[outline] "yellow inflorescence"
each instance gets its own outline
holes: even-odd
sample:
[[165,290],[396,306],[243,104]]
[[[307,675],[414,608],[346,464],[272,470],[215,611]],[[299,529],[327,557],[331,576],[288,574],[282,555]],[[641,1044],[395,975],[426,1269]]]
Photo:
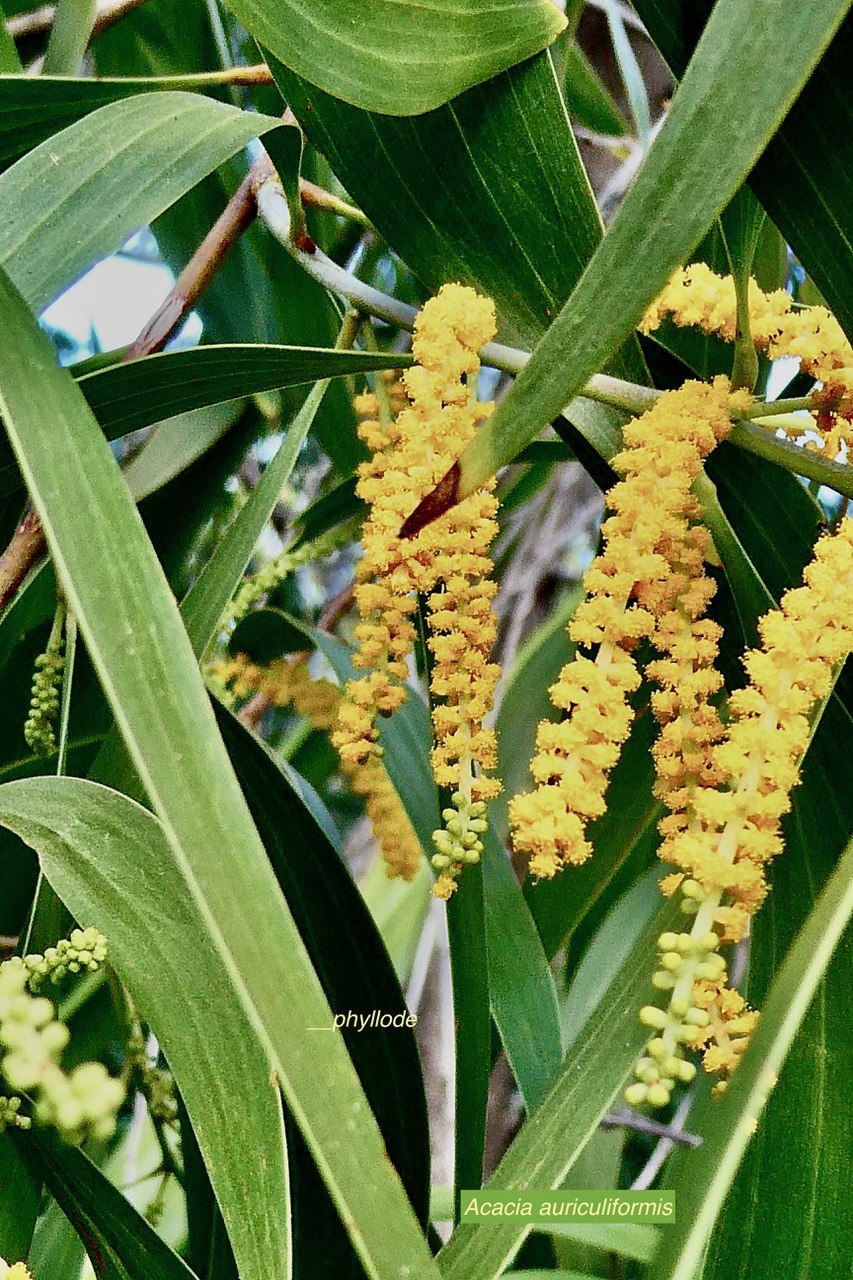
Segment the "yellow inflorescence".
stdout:
[[714,748],[714,765],[721,776],[736,781],[727,791],[704,789],[693,800],[702,826],[701,833],[684,832],[671,842],[666,854],[707,892],[722,891],[732,902],[722,918],[727,939],[742,937],[748,917],[761,905],[767,891],[763,865],[781,850],[780,821],[790,806],[790,793],[799,780],[798,763],[808,744],[812,710],[830,692],[835,670],[853,648],[853,522],[844,519],[836,532],[821,537],[804,575],[804,586],[786,592],[779,609],[768,613],[760,622],[762,648],[746,654],[745,663],[750,685],[730,695],[732,722],[724,739]]
[[[361,436],[374,451],[372,459],[361,465],[358,492],[371,508],[362,533],[363,556],[359,566],[356,598],[361,618],[356,634],[360,647],[354,663],[370,673],[350,683],[335,740],[342,756],[363,762],[374,751],[376,714],[390,714],[403,704],[408,670],[407,659],[414,641],[418,594],[430,594],[444,577],[445,566],[435,561],[445,552],[458,550],[460,562],[483,522],[494,517],[495,505],[492,496],[476,494],[408,541],[398,536],[401,525],[423,496],[432,490],[473,435],[477,424],[492,408],[473,399],[467,382],[479,371],[479,348],[494,335],[494,305],[463,286],[448,285],[420,311],[412,344],[416,364],[403,376],[410,403],[388,424],[370,420],[361,424]],[[469,567],[475,573],[482,567],[476,554]]]
[[713,757],[713,748],[724,732],[718,709],[710,699],[722,688],[722,677],[715,665],[721,628],[703,616],[716,588],[703,569],[712,548],[711,536],[702,524],[690,525],[681,547],[673,547],[672,573],[668,592],[659,600],[653,644],[664,656],[648,664],[645,674],[661,688],[652,694],[652,710],[662,728],[652,750],[656,767],[655,795],[665,803],[670,814],[660,825],[666,841],[695,821],[694,796],[697,788],[714,787],[722,779]]
[[[608,496],[611,513],[602,528],[604,548],[583,579],[588,594],[568,630],[582,652],[563,668],[549,695],[565,719],[540,724],[531,769],[536,789],[509,802],[514,846],[528,855],[532,875],[546,878],[591,856],[587,825],[604,812],[607,781],[634,720],[630,699],[641,683],[635,650],[647,642],[654,656],[645,666],[660,731],[655,747],[656,794],[666,805],[659,856],[677,869],[661,883],[665,893],[679,892],[689,931],[662,933],[652,986],[666,996],[666,1008],[647,1004],[639,1016],[652,1033],[625,1096],[632,1105],[666,1106],[675,1087],[696,1075],[688,1052],[701,1052],[706,1070],[728,1079],[759,1017],[730,985],[721,945],[739,941],[766,894],[765,863],[781,849],[780,822],[789,807],[815,708],[829,694],[836,670],[853,648],[853,521],[820,539],[804,578],[760,624],[762,647],[744,658],[750,684],[730,697],[728,725],[716,705],[723,683],[716,664],[721,629],[705,615],[716,588],[704,569],[714,550],[696,491],[704,460],[754,399],[719,377],[711,384],[687,382],[625,428],[623,449],[612,462],[622,478]],[[489,547],[496,531],[493,485],[468,497],[408,540],[398,537],[403,521],[444,476],[490,410],[472,395],[480,348],[494,333],[494,308],[468,288],[449,284],[424,309],[417,321],[413,349],[416,363],[402,379],[409,404],[399,407],[399,389],[359,398],[360,432],[373,457],[361,467],[358,491],[370,507],[356,589],[360,675],[344,689],[310,678],[305,661],[275,663],[266,673],[238,666],[229,676],[236,692],[262,688],[275,702],[285,700],[332,734],[355,790],[362,793],[393,874],[413,875],[420,851],[381,761],[376,720],[402,706],[420,599],[425,599],[431,651],[435,778],[453,796],[435,840],[436,895],[449,898],[465,864],[480,859],[487,800],[497,794],[495,736],[486,726],[499,673],[490,656],[496,632]],[[823,387],[813,395],[815,427],[832,456],[853,437],[853,351],[833,317],[821,307],[794,311],[787,293],[763,294],[753,282],[750,293],[751,337],[772,359],[794,355]],[[737,315],[734,285],[699,263],[677,273],[643,321],[647,333],[666,316],[734,341]]]
[[[816,409],[812,424],[823,439],[825,452],[835,458],[842,442],[850,444],[853,439],[853,349],[837,320],[825,307],[815,306],[794,310],[791,297],[782,289],[766,295],[752,280],[749,293],[750,326],[754,345],[774,360],[784,356],[800,358],[804,371],[823,384],[814,397],[817,405],[834,405],[834,409]],[[646,333],[654,331],[667,314],[677,325],[698,327],[703,331],[733,342],[736,329],[735,288],[731,277],[720,277],[701,262],[676,271],[666,288],[644,317],[641,328]]]
[[[348,683],[333,740],[345,762],[364,766],[378,754],[376,716],[391,714],[403,704],[419,598],[426,596],[431,635],[434,748],[432,758],[437,783],[453,792],[453,808],[445,810],[445,828],[435,834],[434,866],[442,873],[435,889],[439,896],[449,896],[463,865],[480,857],[483,803],[501,788],[489,775],[496,765],[495,733],[483,723],[491,708],[500,669],[489,660],[497,627],[491,605],[495,592],[488,549],[497,529],[493,484],[465,499],[410,539],[398,535],[407,516],[444,476],[493,407],[475,400],[479,348],[494,335],[494,305],[465,286],[450,284],[426,304],[416,320],[413,343],[414,365],[402,378],[410,403],[390,421],[368,416],[359,430],[374,456],[360,468],[358,492],[371,508],[362,536],[363,552],[355,594],[361,619],[355,632],[360,646],[354,663],[368,674]],[[358,407],[367,415],[378,407],[367,398]]]
[[799,780],[798,763],[808,745],[811,713],[831,690],[834,673],[853,648],[853,521],[844,520],[837,531],[821,538],[804,576],[804,585],[785,594],[780,609],[767,614],[759,623],[763,647],[746,655],[745,664],[751,683],[730,696],[731,724],[710,751],[708,784],[691,788],[685,809],[664,820],[661,856],[681,868],[666,887],[681,890],[683,910],[696,917],[690,934],[662,934],[654,987],[670,993],[667,1010],[647,1005],[640,1019],[654,1031],[625,1096],[631,1104],[665,1105],[676,1083],[689,1079],[692,1067],[684,1058],[685,1048],[702,1050],[705,1070],[727,1077],[735,1067],[758,1017],[728,985],[725,961],[717,952],[721,941],[738,941],[767,893],[764,864],[781,850],[780,821],[790,806],[790,793]]
[[[595,660],[578,654],[563,670],[550,692],[553,703],[570,714],[561,723],[541,723],[532,771],[538,789],[514,799],[509,806],[516,848],[529,854],[532,874],[550,878],[562,865],[583,863],[592,851],[584,830],[589,820],[602,814],[609,771],[617,760],[633,718],[628,696],[640,685],[640,675],[631,652],[641,639],[652,639],[667,657],[657,664],[659,678],[669,690],[672,663],[680,674],[692,673],[687,701],[704,703],[718,685],[702,670],[717,633],[701,619],[712,589],[700,571],[710,541],[695,525],[701,511],[691,489],[704,459],[729,430],[729,383],[721,377],[711,386],[693,381],[661,397],[655,407],[624,429],[625,448],[613,461],[625,478],[607,496],[613,512],[602,528],[606,547],[583,579],[590,598],[580,606],[568,631],[579,645],[599,647]],[[696,706],[695,736],[702,750],[717,730],[702,718]],[[657,708],[662,719],[676,722],[680,700],[663,694]]]
[[[261,691],[275,706],[291,706],[317,729],[328,732],[337,724],[342,698],[342,690],[329,680],[312,678],[306,659],[302,657],[292,661],[281,657],[265,668],[252,663],[246,656],[238,654],[233,660],[216,665],[214,678],[241,698]],[[388,876],[411,880],[418,871],[422,855],[421,846],[398,794],[379,758],[373,756],[362,764],[341,763],[354,793],[364,797],[366,812],[380,847]]]

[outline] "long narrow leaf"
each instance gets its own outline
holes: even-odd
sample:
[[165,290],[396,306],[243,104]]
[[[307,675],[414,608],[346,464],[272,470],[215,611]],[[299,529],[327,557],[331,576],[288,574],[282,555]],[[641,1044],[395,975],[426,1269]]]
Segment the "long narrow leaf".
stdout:
[[518,0],[509,8],[498,0],[432,0],[426,7],[417,0],[316,0],[309,6],[290,0],[229,0],[229,7],[252,34],[273,53],[320,88],[360,107],[397,116],[415,115],[437,107],[458,94],[546,48],[565,25],[565,18],[546,0]]
[[[648,975],[654,963],[656,938],[679,918],[675,903],[662,905],[569,1052],[560,1073],[547,1095],[529,1118],[486,1186],[502,1190],[533,1188],[541,1190],[559,1187],[629,1072],[647,1036],[636,1015],[647,990]],[[505,1219],[483,1224],[460,1224],[438,1258],[444,1280],[494,1280],[508,1266],[530,1229],[523,1220]]]
[[248,564],[260,536],[295,465],[328,384],[325,380],[315,385],[253,492],[209,561],[196,579],[181,606],[182,615],[197,656],[201,656],[214,635],[226,602],[230,599]]
[[678,90],[668,118],[611,227],[571,297],[496,412],[462,456],[459,494],[471,493],[552,420],[627,337],[677,265],[684,260],[743,181],[807,79],[849,7],[849,0],[818,0],[807,8],[792,9],[787,0],[719,0]]
[[205,98],[183,93],[164,93],[140,96],[107,105],[48,139],[0,176],[0,264],[34,310],[39,311],[93,263],[117,250],[129,234],[153,219],[252,139],[282,124],[280,120],[235,109]]
[[185,411],[269,390],[303,385],[324,378],[345,376],[388,368],[406,368],[412,359],[406,355],[247,343],[208,345],[181,351],[158,354],[135,361],[84,374],[78,382],[109,440]]
[[[265,391],[300,386],[322,378],[346,376],[379,369],[408,367],[412,359],[392,353],[376,353],[255,343],[209,345],[151,356],[137,361],[79,372],[78,384],[110,441],[133,431],[200,408],[215,406]],[[0,498],[20,494],[20,474],[6,440],[0,440]]]
[[22,1158],[35,1175],[43,1178],[52,1195],[84,1244],[97,1280],[193,1280],[193,1273],[97,1166],[82,1152],[61,1142],[50,1134],[36,1131],[17,1137],[16,1144]]
[[780,1069],[845,928],[853,914],[853,846],[851,842],[774,979],[757,1028],[719,1107],[715,1125],[691,1165],[690,1176],[680,1184],[677,1224],[665,1234],[649,1280],[692,1280],[702,1256],[706,1241],[752,1134],[751,1121],[759,1114],[768,1091]]
[[536,341],[571,291],[602,235],[601,223],[561,96],[550,56],[547,52],[513,68],[431,113],[412,119],[398,119],[361,111],[317,90],[273,59],[270,65],[283,93],[313,144],[323,152],[340,180],[411,269],[435,292],[448,278],[466,282],[495,298],[502,335],[528,344]]
[[489,978],[483,868],[478,866],[469,870],[447,907],[447,926],[453,994],[455,1065],[454,1183],[455,1193],[455,1217],[459,1210],[460,1190],[479,1188],[482,1182],[491,1060],[491,1023],[489,1007]]
[[0,78],[0,171],[50,137],[101,107],[124,98],[157,92],[189,92],[213,87],[214,76],[173,75],[158,77],[133,76],[90,78],[41,75],[37,77],[21,74],[19,65],[16,74],[7,74]]
[[[227,756],[177,607],[103,435],[70,374],[56,367],[50,343],[38,329],[23,299],[5,277],[0,275],[0,404],[10,437],[47,534],[57,570],[122,733],[187,884],[230,960],[231,969],[274,1062],[284,1093],[337,1204],[349,1221],[355,1246],[372,1276],[408,1265],[412,1278],[433,1276],[435,1268],[399,1180],[385,1158],[381,1136],[338,1033],[313,1038],[307,1028],[331,1023],[331,1012],[291,916],[283,900]],[[67,448],[59,454],[45,425],[45,404],[51,429],[61,428]],[[124,548],[124,560],[116,563],[112,550],[117,543]],[[327,1091],[317,1091],[318,1073],[330,1083]]]
[[[853,17],[847,16],[810,80],[748,178],[750,186],[814,280],[849,336],[853,336],[853,202],[850,183],[853,170],[853,107],[846,85],[853,54]],[[676,77],[682,76],[712,5],[712,0],[635,0],[634,6]],[[778,35],[787,39],[787,28],[782,27]]]
[[[489,834],[484,863],[486,944],[491,1012],[526,1105],[532,1108],[551,1082],[561,1059],[561,1037],[554,985],[543,948],[518,883],[493,832]],[[437,794],[429,759],[431,735],[428,709],[420,698],[411,694],[401,711],[380,725],[383,761],[425,849],[431,848],[431,835],[438,823]],[[340,679],[349,679],[353,673],[350,655],[339,640],[311,629],[305,628],[333,665]]]
[[15,1148],[11,1133],[0,1134],[0,1184],[5,1192],[0,1199],[0,1255],[9,1262],[24,1260],[28,1255],[39,1210],[41,1187],[38,1179],[34,1179]]
[[[0,786],[0,822],[39,852],[47,878],[78,920],[96,920],[109,934],[113,963],[130,988],[145,1019],[155,1027],[188,1108],[210,1169],[237,1257],[247,1276],[282,1276],[289,1249],[286,1158],[280,1101],[270,1085],[271,1060],[258,1038],[238,985],[229,978],[227,961],[211,935],[205,915],[189,893],[157,818],[125,797],[91,782],[70,778],[32,778]],[[259,1154],[256,1169],[239,1159],[244,1142]],[[234,1100],[242,1094],[251,1099],[235,1129]]]

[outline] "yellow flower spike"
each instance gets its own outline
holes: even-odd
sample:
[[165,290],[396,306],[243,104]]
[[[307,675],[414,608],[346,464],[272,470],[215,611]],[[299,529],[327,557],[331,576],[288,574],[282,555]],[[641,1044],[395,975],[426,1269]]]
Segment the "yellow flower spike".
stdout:
[[[783,289],[767,295],[752,280],[748,299],[753,343],[772,360],[788,355],[800,359],[804,371],[823,384],[815,400],[831,403],[841,399],[851,402],[831,412],[815,411],[810,426],[822,437],[824,453],[835,459],[842,445],[853,443],[853,349],[839,324],[826,308],[817,306],[792,310],[792,299]],[[644,318],[640,329],[648,334],[658,328],[665,315],[679,326],[692,326],[734,342],[736,321],[735,291],[731,277],[720,277],[702,262],[678,270]],[[738,400],[735,392],[732,407],[733,411],[747,407],[750,398]]]
[[364,734],[372,731],[370,714],[358,705],[342,705],[342,690],[329,680],[312,678],[306,657],[277,659],[265,668],[252,663],[243,655],[238,655],[228,663],[219,664],[219,679],[239,681],[243,693],[263,691],[277,707],[292,707],[318,730],[329,731],[336,726],[339,737],[342,723],[349,726],[350,738],[338,746],[342,770],[348,776],[353,792],[364,798],[366,812],[379,845],[389,878],[401,877],[408,881],[417,873],[422,855],[421,845],[395,788],[375,751],[364,752]]
[[[416,363],[401,380],[410,400],[394,422],[386,425],[373,419],[361,425],[362,438],[375,450],[372,461],[363,465],[357,492],[370,504],[370,516],[361,534],[364,554],[358,570],[356,601],[362,621],[356,665],[381,677],[369,686],[376,713],[387,714],[397,708],[405,694],[394,696],[391,691],[402,686],[407,673],[406,661],[414,641],[418,593],[429,594],[451,570],[472,577],[483,570],[484,551],[492,535],[495,504],[485,495],[474,495],[414,540],[402,540],[397,535],[404,518],[441,477],[473,435],[482,409],[471,402],[467,381],[479,368],[478,349],[494,335],[494,304],[461,285],[446,285],[421,311],[415,325],[413,353]],[[361,397],[357,406],[365,413],[375,413],[378,406],[374,397]],[[351,682],[346,695],[367,705],[355,687],[360,682]],[[443,551],[450,557],[437,566],[436,558]],[[372,739],[365,735],[365,752],[372,751]]]
[[[720,776],[731,780],[729,790],[700,789],[693,800],[702,827],[699,833],[684,832],[674,835],[663,855],[689,873],[709,896],[743,908],[748,915],[759,907],[767,891],[762,866],[782,848],[778,825],[790,806],[790,793],[798,780],[798,761],[809,741],[809,713],[830,691],[834,672],[853,649],[853,522],[845,519],[836,532],[822,536],[804,575],[804,586],[785,593],[779,609],[763,617],[759,629],[765,647],[746,656],[745,664],[751,683],[730,697],[732,722],[723,740],[713,748],[713,764]],[[723,915],[712,911],[712,919],[723,925],[724,937],[735,941],[743,932],[745,914]]]
[[375,836],[379,843],[388,879],[400,877],[411,882],[420,867],[422,855],[421,846],[398,794],[379,758],[373,755],[363,767],[350,771],[350,780],[353,792],[364,797],[365,809]]
[[[606,783],[634,720],[629,698],[641,679],[631,652],[639,641],[659,634],[663,650],[677,657],[676,672],[712,655],[716,634],[709,624],[698,622],[713,588],[696,580],[710,541],[694,528],[701,511],[691,489],[705,458],[730,429],[729,383],[722,377],[711,386],[691,381],[677,391],[665,393],[650,411],[624,428],[625,449],[613,461],[624,477],[607,496],[612,513],[602,526],[605,548],[583,579],[590,596],[578,609],[568,631],[578,645],[599,645],[594,661],[579,653],[563,670],[550,692],[553,703],[570,714],[562,722],[540,724],[532,770],[537,789],[510,802],[514,846],[529,856],[531,873],[540,878],[553,876],[563,865],[583,863],[593,852],[584,832],[588,821],[603,812]],[[704,699],[715,689],[714,681],[699,675],[691,698]],[[716,732],[697,713],[696,733],[701,739]],[[679,714],[680,702],[670,698],[668,717]]]
[[[727,983],[726,965],[713,944],[715,935],[728,942],[742,938],[750,915],[759,908],[767,892],[763,864],[781,850],[779,826],[798,778],[798,761],[809,741],[809,715],[830,690],[834,673],[853,650],[853,521],[845,519],[836,532],[822,536],[804,575],[804,586],[785,593],[780,608],[766,615],[758,626],[764,646],[744,659],[751,683],[729,699],[733,718],[726,734],[711,750],[712,773],[729,784],[726,791],[714,785],[694,787],[690,794],[691,818],[665,828],[661,856],[682,867],[681,892],[695,919],[690,935],[692,945],[674,973],[667,959],[673,953],[671,934],[661,935],[661,967],[652,980],[654,988],[671,992],[667,1010],[641,1011],[641,1021],[655,1028],[673,1059],[683,1057],[685,1047],[702,1050],[704,1069],[727,1077],[735,1068],[759,1017]],[[654,1106],[645,1057],[635,1071],[646,1093],[631,1085],[625,1094]],[[708,1020],[700,1027],[691,1009],[705,1011]],[[660,1080],[664,1087],[676,1083],[671,1075]],[[670,876],[667,890],[675,889],[678,878]]]
[[[375,715],[392,713],[403,701],[408,658],[416,635],[414,620],[419,596],[426,596],[434,661],[431,683],[435,744],[432,760],[437,783],[462,797],[453,812],[461,830],[457,838],[449,829],[437,834],[434,864],[441,873],[436,893],[448,897],[464,864],[478,859],[482,847],[472,807],[497,794],[500,785],[488,775],[497,760],[494,734],[482,723],[490,711],[500,670],[489,660],[497,626],[490,603],[494,595],[488,549],[497,529],[493,484],[463,501],[413,538],[398,537],[403,521],[448,470],[492,408],[474,399],[480,347],[494,336],[495,305],[465,286],[449,284],[427,303],[416,320],[413,342],[414,365],[402,376],[408,402],[391,424],[376,420],[376,400],[364,396],[357,406],[369,418],[361,427],[362,437],[374,451],[373,459],[361,467],[358,493],[371,507],[362,535],[364,554],[357,572],[356,600],[361,620],[356,633],[360,647],[354,665],[370,673],[348,684],[333,742],[347,759],[365,767],[376,750]],[[348,709],[352,704],[360,709],[357,717]]]

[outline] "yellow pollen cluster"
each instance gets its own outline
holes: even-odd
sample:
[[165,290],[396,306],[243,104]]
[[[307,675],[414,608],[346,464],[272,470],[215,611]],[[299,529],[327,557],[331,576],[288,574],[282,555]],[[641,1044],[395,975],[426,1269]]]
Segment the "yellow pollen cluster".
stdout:
[[[494,336],[494,304],[466,287],[450,283],[425,305],[414,326],[413,353],[416,363],[402,377],[409,402],[390,422],[369,418],[361,425],[361,435],[374,454],[360,469],[358,493],[371,507],[362,535],[363,553],[355,593],[361,619],[355,631],[360,646],[354,664],[368,673],[347,685],[333,741],[345,762],[364,766],[377,752],[376,715],[390,715],[402,705],[419,599],[425,596],[431,633],[434,749],[432,760],[437,783],[460,796],[451,825],[436,835],[435,867],[443,873],[437,887],[438,896],[448,896],[464,862],[477,860],[482,848],[476,826],[482,816],[468,811],[499,792],[497,780],[486,776],[496,765],[495,733],[482,722],[491,710],[499,669],[489,658],[497,627],[491,605],[495,592],[488,549],[496,533],[494,483],[474,493],[411,538],[399,538],[399,530],[409,514],[446,474],[493,406],[475,400],[480,347]],[[375,404],[368,399],[359,404],[363,413],[374,411]]]
[[[624,429],[625,447],[613,464],[625,477],[607,495],[613,513],[601,528],[606,547],[584,577],[589,597],[578,609],[568,631],[579,646],[599,646],[595,660],[579,654],[564,668],[549,695],[556,706],[570,714],[561,723],[541,723],[531,770],[538,789],[514,798],[509,807],[515,847],[529,855],[531,872],[537,877],[552,877],[563,865],[583,863],[593,851],[584,831],[588,822],[602,813],[609,771],[615,764],[634,717],[628,698],[641,683],[632,651],[642,639],[653,639],[664,654],[655,673],[667,691],[660,695],[656,709],[661,719],[671,723],[664,743],[668,752],[681,726],[682,703],[672,691],[673,680],[689,674],[683,705],[694,713],[696,750],[703,752],[717,730],[699,706],[719,686],[705,668],[716,644],[716,630],[700,620],[713,589],[700,571],[710,541],[695,525],[701,512],[691,489],[705,458],[730,429],[729,383],[721,377],[711,386],[693,381],[663,396],[651,410]],[[672,775],[671,787],[681,790],[688,782],[682,766],[682,773]],[[686,751],[689,771],[695,763],[685,739],[677,744]]]
[[723,1091],[727,1077],[734,1071],[758,1021],[759,1014],[750,1008],[740,993],[726,986],[719,980],[715,982],[701,981],[694,986],[693,999],[698,1007],[708,1010],[710,1023],[695,1039],[694,1048],[702,1050],[703,1067],[708,1073],[722,1076],[715,1089],[718,1094]]
[[[312,678],[304,655],[292,661],[281,657],[266,667],[255,665],[245,655],[239,654],[228,662],[215,665],[214,679],[242,699],[260,691],[276,706],[285,707],[291,706],[317,729],[328,733],[337,722],[342,699],[342,690],[329,680]],[[401,877],[409,882],[417,873],[422,855],[421,846],[398,794],[378,756],[373,756],[363,764],[341,764],[354,793],[364,798],[366,812],[379,845],[389,878]]]
[[[818,306],[794,309],[790,296],[782,289],[767,295],[751,280],[749,294],[750,327],[754,345],[774,360],[784,356],[799,358],[805,372],[823,384],[815,398],[818,403],[846,402],[831,409],[818,410],[813,416],[812,426],[823,438],[825,452],[835,458],[842,442],[850,443],[853,438],[853,349],[837,320],[826,308]],[[676,272],[660,296],[646,314],[640,328],[645,333],[653,332],[667,315],[679,326],[694,326],[709,334],[715,334],[728,341],[734,341],[736,326],[735,288],[731,277],[719,277],[704,263],[695,263]]]
[[745,666],[751,682],[729,698],[732,722],[724,739],[714,747],[713,762],[721,777],[733,780],[729,790],[701,789],[692,799],[702,830],[681,832],[668,844],[664,855],[683,869],[707,893],[723,892],[732,904],[716,912],[727,939],[736,940],[743,935],[749,915],[759,908],[767,892],[763,865],[781,850],[780,820],[790,807],[790,793],[799,780],[798,764],[811,735],[809,718],[817,704],[830,693],[835,670],[853,649],[853,522],[844,519],[836,532],[820,538],[804,576],[804,586],[786,592],[779,609],[769,613],[760,621],[762,648],[746,655]]
[[689,1080],[691,1065],[684,1060],[684,1048],[702,1049],[705,1070],[723,1075],[718,1092],[736,1066],[759,1016],[727,984],[726,963],[716,950],[721,941],[738,941],[767,893],[763,864],[781,850],[780,821],[790,806],[790,793],[799,780],[798,764],[808,744],[813,709],[830,694],[834,674],[853,649],[853,521],[844,520],[837,531],[820,539],[804,576],[804,586],[787,591],[779,607],[760,620],[762,648],[748,653],[744,661],[751,683],[730,697],[731,723],[710,751],[708,774],[685,795],[685,809],[664,820],[661,857],[678,865],[682,871],[661,884],[665,891],[680,889],[684,914],[696,916],[690,933],[661,935],[659,966],[651,981],[656,989],[670,993],[667,1009],[646,1005],[639,1017],[655,1032],[624,1096],[630,1104],[666,1105],[677,1082]]

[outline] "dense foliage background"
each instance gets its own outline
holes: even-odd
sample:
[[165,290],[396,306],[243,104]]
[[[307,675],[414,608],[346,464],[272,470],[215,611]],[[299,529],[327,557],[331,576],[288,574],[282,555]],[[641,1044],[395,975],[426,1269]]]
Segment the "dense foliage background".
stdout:
[[[853,24],[841,0],[689,0],[586,3],[374,0],[119,0],[63,0],[44,10],[2,0],[0,40],[0,669],[0,932],[4,956],[45,955],[65,937],[84,959],[40,982],[71,1034],[62,1067],[98,1061],[125,1087],[115,1126],[38,1112],[39,1093],[7,1068],[0,1114],[0,1259],[27,1262],[34,1277],[231,1280],[336,1277],[483,1280],[502,1275],[690,1280],[773,1275],[840,1280],[850,1268],[850,953],[853,691],[843,670],[816,720],[768,898],[731,966],[762,1021],[723,1100],[701,1079],[655,1118],[625,1108],[621,1091],[648,1035],[635,1014],[647,1002],[657,937],[678,915],[661,893],[648,690],[637,694],[635,723],[592,831],[593,859],[536,884],[509,849],[507,799],[527,788],[538,721],[556,716],[547,691],[574,650],[564,628],[580,601],[625,424],[649,391],[733,372],[732,344],[667,321],[648,337],[636,327],[677,266],[696,261],[829,309],[853,338],[850,64]],[[265,670],[302,653],[314,678],[346,684],[356,643],[352,585],[366,507],[357,493],[359,395],[397,396],[392,371],[408,366],[414,312],[448,280],[470,285],[496,302],[499,347],[480,373],[480,394],[500,407],[461,461],[468,490],[499,472],[497,735],[503,794],[492,806],[482,859],[446,906],[432,898],[431,839],[446,801],[431,778],[426,646],[419,640],[407,704],[380,725],[390,811],[341,767],[319,708],[234,676],[237,653]],[[725,687],[738,689],[759,618],[799,581],[820,530],[843,519],[853,487],[845,443],[832,458],[744,420],[708,462]],[[572,1224],[528,1234],[522,1223],[456,1225],[459,1189],[673,1187],[677,1224]],[[410,880],[387,878],[377,843],[390,813],[427,853]],[[755,391],[764,401],[808,397],[815,381],[793,362],[760,357]],[[86,313],[92,291],[122,295],[136,341]],[[334,1013],[415,1013],[417,1025],[330,1030]],[[134,303],[159,268],[169,296],[149,316]],[[107,936],[107,964],[78,936],[76,923]],[[770,1071],[780,1077],[751,1137]]]

